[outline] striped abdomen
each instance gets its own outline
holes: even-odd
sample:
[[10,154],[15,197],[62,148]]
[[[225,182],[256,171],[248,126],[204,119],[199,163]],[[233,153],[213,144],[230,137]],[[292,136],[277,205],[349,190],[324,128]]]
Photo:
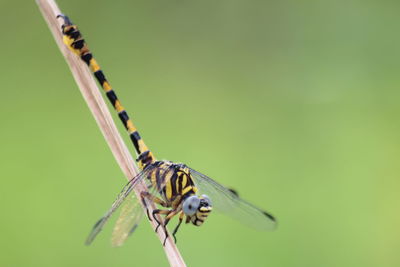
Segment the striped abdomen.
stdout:
[[66,21],[62,27],[62,31],[64,35],[64,41],[74,53],[78,55],[89,67],[93,73],[95,77],[106,93],[107,97],[117,112],[119,117],[129,134],[138,156],[139,167],[143,169],[146,165],[155,161],[154,157],[140,136],[137,130],[111,86],[97,62],[94,58],[76,25],[73,25],[67,17],[61,16]]

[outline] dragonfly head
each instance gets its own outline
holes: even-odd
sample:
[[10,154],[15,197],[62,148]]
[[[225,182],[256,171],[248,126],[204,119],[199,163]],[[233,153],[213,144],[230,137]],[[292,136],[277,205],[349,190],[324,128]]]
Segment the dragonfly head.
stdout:
[[212,205],[211,201],[209,197],[205,195],[200,196],[202,197],[195,196],[197,195],[193,195],[184,200],[183,205],[183,212],[189,217],[191,222],[195,225],[197,226],[201,226],[207,218],[209,213],[212,211]]

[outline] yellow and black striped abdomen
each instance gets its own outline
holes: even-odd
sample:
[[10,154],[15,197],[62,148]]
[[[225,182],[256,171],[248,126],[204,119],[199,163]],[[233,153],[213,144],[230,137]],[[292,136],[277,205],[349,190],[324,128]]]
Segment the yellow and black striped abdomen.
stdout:
[[75,25],[72,24],[68,17],[60,15],[66,21],[62,27],[62,31],[64,35],[64,41],[72,51],[80,57],[89,67],[97,80],[104,90],[109,100],[117,112],[119,117],[129,134],[138,156],[139,167],[142,169],[147,165],[155,161],[154,157],[142,139],[136,128],[122,105],[115,92],[106,78],[98,63],[94,58],[80,32]]

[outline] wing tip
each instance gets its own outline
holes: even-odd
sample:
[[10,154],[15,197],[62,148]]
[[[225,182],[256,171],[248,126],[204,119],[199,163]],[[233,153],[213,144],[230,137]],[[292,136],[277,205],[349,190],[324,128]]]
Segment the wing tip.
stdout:
[[139,226],[137,222],[131,229],[128,234],[128,236],[132,234],[134,233],[132,232],[136,232],[135,231],[138,227]]
[[275,230],[277,227],[277,220],[274,216],[267,212],[266,211],[262,211],[263,215],[264,215],[273,222],[273,227],[269,230]]
[[86,240],[84,244],[86,245],[84,246],[90,246],[92,243],[94,239],[90,236],[86,239]]
[[91,231],[85,242],[85,245],[88,246],[93,242],[97,235],[102,229],[102,223],[105,221],[103,220],[107,217],[102,217],[101,219],[96,222]]
[[231,188],[227,188],[235,197],[239,198],[239,194],[238,193],[235,189]]
[[276,222],[276,218],[272,215],[265,211],[262,211],[263,214],[270,219],[275,222]]

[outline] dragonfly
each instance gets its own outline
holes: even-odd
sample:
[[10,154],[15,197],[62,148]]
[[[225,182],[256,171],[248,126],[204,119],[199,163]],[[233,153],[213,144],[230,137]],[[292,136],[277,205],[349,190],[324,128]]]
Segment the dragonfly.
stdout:
[[[111,240],[113,246],[121,246],[136,229],[145,212],[149,220],[154,220],[157,224],[156,233],[161,226],[165,234],[164,245],[169,235],[166,227],[174,217],[178,216],[178,223],[172,233],[175,243],[177,233],[183,221],[187,224],[191,223],[195,226],[201,226],[214,209],[242,222],[246,225],[259,230],[274,230],[276,226],[276,219],[269,213],[239,197],[237,192],[220,184],[209,177],[181,163],[176,163],[165,160],[157,160],[144,142],[129,116],[90,50],[79,29],[67,16],[61,14],[56,17],[64,20],[61,29],[65,45],[85,62],[104,91],[107,97],[117,113],[128,134],[138,156],[136,161],[140,171],[136,176],[130,179],[119,194],[109,210],[96,222],[86,241],[87,246],[91,244],[115,212],[120,209],[120,215],[117,220],[113,231]],[[144,182],[148,190],[142,190],[137,196],[136,192]],[[149,207],[152,203],[161,207],[153,210],[150,215]],[[157,216],[165,216],[162,223]]]

